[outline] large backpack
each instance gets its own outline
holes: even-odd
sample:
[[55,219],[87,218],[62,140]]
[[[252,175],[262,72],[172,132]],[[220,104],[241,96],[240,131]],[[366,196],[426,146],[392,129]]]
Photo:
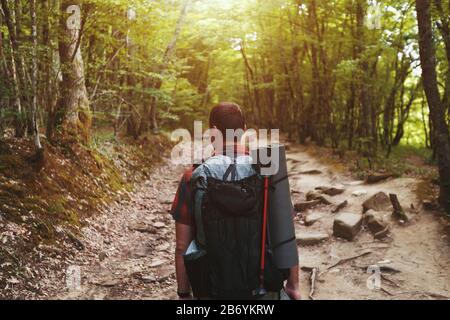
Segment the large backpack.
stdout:
[[[222,177],[215,176],[208,170],[202,175],[192,180],[192,184],[194,199],[194,207],[196,226],[196,242],[204,254],[201,275],[197,273],[196,277],[202,279],[203,295],[217,299],[249,299],[258,298],[256,294],[260,285],[260,272],[263,200],[264,187],[262,178],[253,168],[246,168],[246,170],[253,173],[242,179],[237,178],[237,166],[247,166],[247,164],[236,164],[235,157]],[[267,247],[265,257],[264,287],[267,291],[274,292],[281,291],[287,273],[277,269],[273,262],[269,244]]]

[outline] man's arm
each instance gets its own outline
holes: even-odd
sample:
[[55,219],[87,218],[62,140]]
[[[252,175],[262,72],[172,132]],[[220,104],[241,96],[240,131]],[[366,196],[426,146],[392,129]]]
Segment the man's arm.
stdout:
[[[299,268],[298,264],[290,268],[290,272],[289,277],[286,283],[285,290],[289,297],[293,300],[301,300],[299,285]],[[295,223],[294,220],[296,213],[293,209],[292,214],[293,223]]]
[[176,274],[178,286],[178,293],[190,293],[191,290],[189,281],[184,263],[183,254],[184,254],[193,238],[193,234],[191,226],[179,223],[176,223],[176,245],[175,256]]
[[290,269],[290,274],[285,287],[285,290],[289,297],[293,300],[299,300],[301,299],[299,285],[299,266],[297,265]]

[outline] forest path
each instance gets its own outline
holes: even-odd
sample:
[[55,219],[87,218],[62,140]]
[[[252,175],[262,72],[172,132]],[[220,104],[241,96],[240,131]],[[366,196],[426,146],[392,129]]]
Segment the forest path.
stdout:
[[174,224],[169,212],[180,178],[183,172],[183,167],[171,165],[167,158],[163,165],[153,170],[147,181],[138,186],[128,200],[112,204],[108,211],[100,216],[94,216],[87,221],[87,226],[83,228],[83,241],[85,249],[79,252],[71,265],[80,266],[81,282],[81,287],[74,286],[71,290],[65,289],[55,298],[60,299],[177,299],[174,263],[175,235]]
[[[323,233],[329,235],[329,239],[317,245],[299,247],[300,264],[303,269],[317,267],[321,275],[316,283],[314,298],[319,299],[450,299],[450,260],[449,239],[444,235],[443,227],[436,214],[423,210],[422,205],[416,195],[415,190],[420,180],[404,177],[388,180],[374,184],[367,184],[362,181],[356,181],[343,166],[330,165],[328,161],[312,156],[307,147],[291,144],[288,153],[288,169],[291,176],[290,181],[294,202],[304,201],[307,193],[321,186],[345,189],[344,193],[327,198],[333,204],[316,207],[297,216],[296,226],[297,234]],[[378,192],[397,194],[400,202],[411,221],[403,225],[391,218],[391,206],[382,213],[389,225],[390,233],[384,240],[376,240],[368,230],[361,230],[353,241],[347,241],[333,236],[333,223],[337,213],[330,213],[339,204],[348,200],[348,205],[339,212],[362,213],[362,203]],[[372,274],[368,272],[368,267],[378,265],[382,273],[380,278],[381,290],[369,289],[367,283]],[[309,279],[310,272],[302,272],[301,280],[302,298],[308,298],[310,287]],[[306,226],[303,219],[312,213],[320,218],[312,225]],[[371,253],[341,264],[327,271],[328,268],[344,259],[357,256],[366,252]],[[321,174],[311,175],[299,174],[311,170],[319,170]]]
[[[313,233],[325,233],[330,237],[323,242],[310,246],[299,246],[300,264],[303,269],[318,267],[320,272],[342,259],[370,251],[371,253],[340,265],[321,275],[316,283],[314,297],[320,299],[433,299],[450,297],[450,251],[436,215],[420,211],[407,211],[412,221],[403,226],[390,221],[391,233],[385,240],[375,240],[369,232],[364,230],[351,242],[332,237],[333,222],[336,214],[331,213],[333,205],[322,205],[296,216],[296,228],[299,235]],[[165,164],[155,170],[147,181],[137,188],[129,201],[113,204],[107,213],[91,218],[83,232],[86,249],[78,254],[74,263],[81,268],[82,287],[71,291],[64,289],[57,299],[176,299],[176,284],[173,258],[175,233],[172,219],[168,213],[183,168],[170,165],[168,159]],[[418,181],[410,178],[393,179],[373,185],[366,185],[361,181],[354,181],[349,173],[321,161],[308,153],[305,147],[291,144],[288,151],[288,163],[294,202],[304,201],[307,192],[321,186],[335,186],[345,189],[345,193],[329,198],[335,205],[347,199],[349,205],[342,211],[361,213],[363,201],[379,191],[398,194],[400,201],[407,210],[412,203],[416,209],[421,207],[413,192]],[[381,278],[381,290],[372,290],[367,287],[367,267],[381,262],[387,271]],[[301,271],[301,289],[303,299],[307,299],[310,290],[309,271]],[[311,226],[304,226],[304,217],[312,213],[319,214],[320,219]],[[305,174],[305,170],[320,170],[315,174]],[[359,196],[352,195],[355,191],[362,192]]]

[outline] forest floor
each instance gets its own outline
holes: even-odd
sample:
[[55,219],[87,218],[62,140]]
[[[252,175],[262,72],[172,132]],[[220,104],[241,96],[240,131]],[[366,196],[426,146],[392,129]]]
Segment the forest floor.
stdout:
[[[296,231],[299,238],[309,235],[325,234],[324,240],[313,245],[299,244],[301,275],[301,290],[303,299],[307,299],[311,288],[310,275],[311,268],[318,268],[320,276],[316,279],[314,299],[450,299],[450,264],[449,235],[444,234],[444,226],[438,212],[424,210],[419,196],[421,180],[413,177],[392,178],[378,183],[369,185],[352,177],[351,172],[342,164],[328,160],[328,154],[320,155],[320,149],[291,144],[288,150],[288,160],[291,188],[294,203],[304,201],[308,192],[322,186],[342,188],[345,192],[330,198],[332,205],[321,205],[301,213],[295,219]],[[167,158],[165,163],[154,170],[144,182],[138,185],[127,200],[114,203],[103,210],[103,214],[90,217],[82,230],[83,250],[78,252],[65,267],[76,268],[75,276],[65,278],[66,270],[59,270],[53,295],[44,295],[56,299],[176,299],[176,283],[174,265],[174,224],[168,212],[183,170],[181,166],[173,167]],[[352,242],[332,236],[335,215],[331,212],[335,205],[347,200],[349,205],[341,211],[361,213],[362,203],[379,191],[397,194],[409,218],[408,222],[400,223],[390,219],[392,209],[386,211],[384,215],[389,216],[389,235],[382,240],[377,240],[364,228]],[[367,283],[371,274],[367,272],[368,266],[379,265],[381,272],[381,289],[369,289]],[[317,221],[309,227],[305,225],[306,216],[315,214]],[[80,285],[76,285],[79,270]],[[359,256],[347,261],[342,259]]]

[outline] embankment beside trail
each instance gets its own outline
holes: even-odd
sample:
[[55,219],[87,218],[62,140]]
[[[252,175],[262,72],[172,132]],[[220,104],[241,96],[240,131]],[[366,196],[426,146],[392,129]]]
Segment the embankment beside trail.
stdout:
[[48,287],[52,280],[48,275],[58,268],[58,264],[70,259],[77,250],[83,250],[84,245],[77,235],[83,226],[85,218],[96,214],[112,202],[126,198],[136,182],[142,181],[149,175],[151,167],[160,161],[162,155],[168,150],[171,142],[164,136],[149,136],[138,140],[128,141],[104,141],[96,146],[88,147],[77,144],[50,144],[44,140],[45,154],[45,162],[43,167],[37,168],[33,160],[33,146],[29,140],[10,138],[2,141],[0,147],[0,299],[41,297],[41,286]]

